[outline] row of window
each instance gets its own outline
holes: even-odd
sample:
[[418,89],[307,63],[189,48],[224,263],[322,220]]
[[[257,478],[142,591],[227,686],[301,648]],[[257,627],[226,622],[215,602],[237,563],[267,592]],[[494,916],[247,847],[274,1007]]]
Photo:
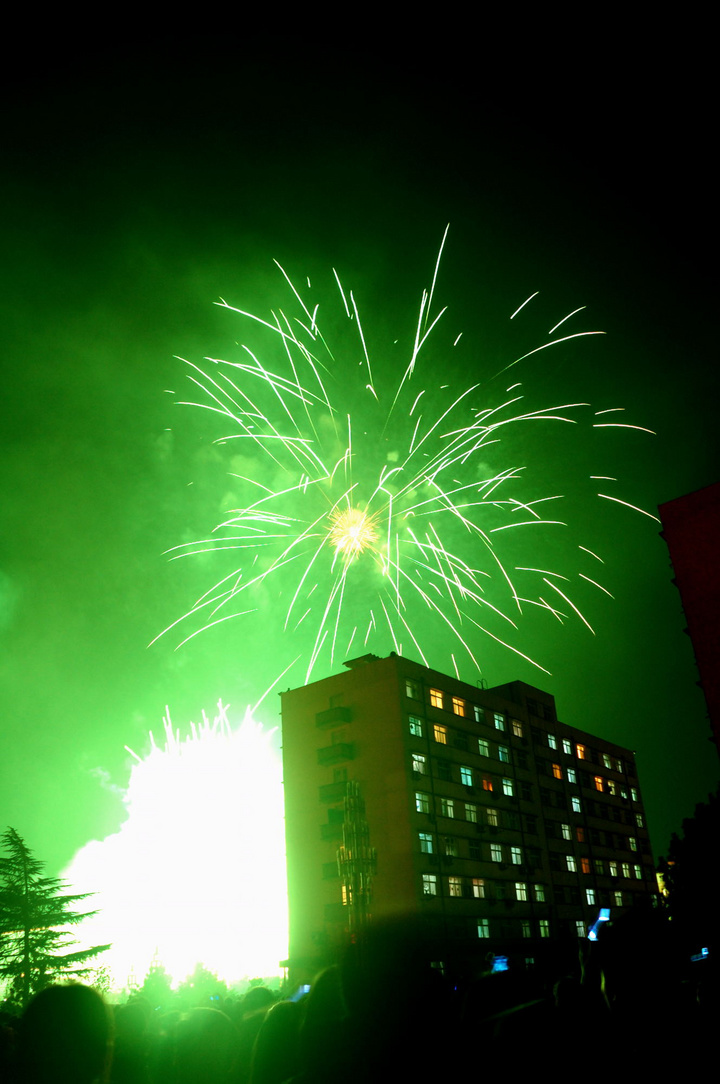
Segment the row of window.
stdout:
[[[421,894],[426,897],[434,897],[442,893],[451,898],[494,900],[515,900],[521,902],[529,902],[544,903],[548,901],[548,889],[541,883],[494,881],[483,878],[470,878],[453,875],[444,877],[431,872],[421,874]],[[589,906],[607,905],[621,907],[627,903],[630,897],[619,889],[608,893],[600,893],[594,888],[586,888],[584,892],[584,903]],[[578,906],[581,902],[580,890],[572,889],[567,901]],[[555,891],[564,900],[566,890],[560,887]]]
[[[455,747],[471,751],[471,746],[476,747],[478,754],[487,757],[494,755],[499,761],[510,763],[510,748],[504,745],[493,743],[481,738],[476,738],[464,731],[452,730],[452,743]],[[449,730],[447,726],[433,721],[429,725],[433,740],[439,744],[448,745]],[[409,733],[414,737],[423,738],[425,725],[423,718],[409,713],[408,718]]]
[[[642,865],[601,859],[594,861],[595,874],[615,878],[620,876],[627,879],[643,880]],[[583,874],[591,874],[593,863],[589,857],[585,856],[577,857],[571,854],[562,854],[555,852],[550,852],[549,859],[551,870],[559,871],[579,872]]]
[[[481,823],[493,828],[502,827],[519,830],[519,818],[513,811],[502,811],[493,807],[480,807],[475,803],[467,802],[444,796],[433,798],[427,791],[415,791],[415,812],[428,815],[434,812],[438,815],[450,819],[459,819],[474,824]],[[549,837],[569,841],[575,840],[579,843],[591,842],[595,845],[612,847],[616,850],[626,850],[637,852],[642,849],[636,837],[604,832],[597,829],[588,829],[583,825],[577,825],[545,820],[546,832]],[[536,817],[526,817],[526,830],[530,834],[536,834]]]
[[[542,938],[546,938],[550,937],[550,921],[545,919],[540,919],[536,924],[529,920],[521,920],[519,924],[520,931],[523,938],[530,938],[534,936],[538,936]],[[490,929],[490,923],[489,919],[479,919],[477,923],[477,932],[479,938],[490,938],[491,934]],[[576,925],[578,937],[585,937],[585,924],[579,921]],[[505,929],[508,924],[504,923]],[[582,927],[582,932],[580,932],[580,927]]]
[[578,786],[578,777],[582,786],[588,789],[593,788],[601,793],[605,793],[635,802],[639,802],[639,793],[636,787],[628,788],[609,778],[599,775],[592,776],[588,773],[571,768],[565,768],[557,763],[538,760],[538,769],[558,780],[566,779],[569,784]]
[[[465,840],[452,836],[437,835],[431,832],[418,832],[418,840],[421,853],[432,855],[437,854],[449,858],[461,857],[461,844],[467,844],[470,859],[476,861],[488,861],[502,864],[523,865],[523,847],[500,842],[485,842],[473,839]],[[551,851],[549,855],[550,869],[559,872],[570,872],[590,875],[595,870],[596,875],[639,880],[644,878],[641,864],[624,861],[599,859]],[[526,848],[528,863],[533,867],[540,865],[539,854],[535,848]],[[497,811],[489,810],[491,815]]]
[[[594,787],[598,792],[620,797],[625,800],[639,801],[638,788],[622,786],[614,780],[600,775],[592,776],[588,773],[553,762],[538,760],[538,770],[558,780],[565,780],[572,785],[581,785],[587,788]],[[500,743],[490,743],[487,739],[473,737],[462,731],[452,731],[452,745],[467,751],[477,751],[478,755],[488,758],[492,756],[503,763],[511,763],[511,751],[509,747]],[[448,726],[435,722],[430,724],[433,741],[441,745],[448,745]],[[410,714],[408,718],[409,733],[415,738],[423,738],[425,722],[418,716]],[[518,766],[527,769],[527,757],[521,753],[520,758],[525,761]]]
[[522,901],[534,900],[541,903],[546,901],[546,887],[542,884],[529,884],[525,882],[506,883],[489,881],[483,878],[465,878],[458,876],[441,877],[434,873],[422,873],[422,895],[427,896],[436,896],[444,889],[448,897],[459,898],[492,899],[516,899]]
[[[436,776],[446,781],[458,781],[454,776],[459,772],[459,782],[469,786],[477,785],[488,791],[495,789],[492,778],[469,765],[458,766],[442,758],[434,758]],[[638,802],[640,797],[637,788],[627,788],[601,776],[595,776],[592,783],[597,791]],[[492,745],[483,739],[471,739],[476,743],[479,755],[486,757],[493,755],[502,763],[510,763],[511,756],[509,748],[501,744]],[[578,773],[572,767],[564,770],[559,764],[544,762],[545,773],[559,780],[564,778],[572,785],[578,785]],[[566,798],[562,793],[540,787],[540,796],[543,804],[565,809]],[[628,823],[625,811],[618,806],[594,806],[597,811],[593,815]],[[413,752],[411,766],[417,774],[429,775],[429,758],[425,753]],[[409,719],[410,732],[413,737],[422,737],[423,720],[411,715]],[[447,744],[447,728],[440,724],[433,724],[433,735],[438,744]],[[532,800],[530,784],[518,781],[517,785],[524,800]],[[502,779],[503,793],[512,796],[514,792],[513,781],[509,779]],[[580,797],[574,796],[571,800],[572,812],[582,812]],[[583,786],[591,787],[591,776],[580,772],[580,782]],[[644,827],[642,813],[636,813],[635,818],[638,827]],[[463,742],[463,748],[469,751],[468,744]],[[589,811],[593,803],[588,802]],[[542,768],[543,761],[538,766]]]
[[[459,717],[468,718],[472,717],[477,722],[488,723],[501,732],[506,732],[509,724],[513,734],[517,737],[523,738],[523,725],[521,721],[511,718],[507,720],[504,713],[484,708],[478,705],[470,703],[461,697],[446,693],[439,688],[431,687],[428,692],[431,706],[444,710],[449,710]],[[586,760],[622,774],[626,769],[629,774],[634,774],[633,765],[605,752],[601,753],[582,742],[574,742],[567,738],[558,739],[554,734],[532,727],[533,738],[554,750],[562,749],[564,755],[574,756],[579,760]],[[408,678],[406,682],[406,694],[410,699],[422,700],[422,687],[419,682]],[[541,705],[541,713],[547,718],[553,718],[549,706]],[[533,701],[528,701],[528,707],[533,704],[537,710],[538,705]]]
[[[518,865],[523,863],[522,848],[516,845],[509,845],[496,842],[488,844],[481,844],[473,839],[470,844],[472,858],[488,860],[487,856],[489,853],[489,861],[500,863],[508,861],[513,864]],[[435,854],[438,846],[440,854],[449,857],[460,857],[460,841],[457,837],[449,836],[442,836],[436,837],[434,833],[426,832],[419,832],[418,837],[420,852],[427,854]],[[483,847],[487,848],[483,856],[482,850]]]
[[603,766],[607,769],[623,774],[635,775],[634,766],[631,761],[625,761],[621,758],[613,756],[605,752],[601,753],[581,742],[573,742],[567,738],[557,739],[552,733],[542,732],[533,727],[532,734],[536,742],[547,745],[551,750],[561,751],[566,755],[575,757],[580,760]]
[[[499,827],[501,822],[501,815],[499,809],[487,807],[479,807],[474,803],[466,802],[447,797],[436,797],[434,801],[435,810],[438,815],[451,819],[461,819],[474,824],[479,823],[479,816],[482,816],[482,823],[494,827]],[[418,813],[429,814],[433,811],[431,795],[427,792],[421,791],[415,791],[415,808]],[[507,824],[507,827],[520,827],[516,824]]]
[[[436,770],[438,778],[448,781],[454,781],[470,787],[477,787],[488,792],[494,792],[497,783],[499,792],[507,796],[515,796],[515,783],[510,777],[502,777],[499,781],[495,780],[489,775],[476,772],[470,765],[456,765],[449,761],[436,761]],[[411,770],[418,775],[429,775],[428,757],[424,754],[412,751],[411,756]]]
[[639,845],[636,837],[607,832],[595,828],[588,829],[583,825],[572,825],[546,819],[545,824],[548,837],[569,841],[573,839],[580,843],[590,842],[598,846],[607,846],[617,850],[629,850],[635,852],[639,851]]
[[[570,802],[570,807],[573,812],[580,812],[585,811],[587,817],[612,821],[619,824],[634,825],[640,828],[646,828],[643,814],[605,802],[596,801],[588,797],[584,797],[582,801],[577,797]],[[539,792],[540,801],[545,808],[554,808],[565,811],[568,807],[567,795],[563,792],[551,790],[540,785]]]
[[[503,732],[507,730],[508,722],[504,713],[487,709],[469,702],[461,697],[449,694],[438,688],[430,687],[429,692],[429,701],[432,707],[450,711],[459,717],[470,718],[479,723],[488,723],[498,730]],[[423,697],[423,690],[420,682],[408,678],[405,682],[406,694],[410,699],[422,701]],[[510,727],[515,736],[523,737],[523,727],[521,721],[514,719],[509,719]]]

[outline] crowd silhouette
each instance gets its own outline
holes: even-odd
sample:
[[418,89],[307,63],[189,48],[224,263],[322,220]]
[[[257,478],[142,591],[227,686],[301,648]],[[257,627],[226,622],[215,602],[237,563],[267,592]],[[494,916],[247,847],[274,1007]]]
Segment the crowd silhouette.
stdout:
[[580,941],[576,968],[555,977],[493,969],[489,958],[480,972],[458,984],[426,960],[411,929],[401,923],[375,926],[364,941],[351,945],[340,963],[324,969],[300,997],[285,996],[258,984],[242,995],[184,1010],[156,1008],[139,994],[122,1004],[109,1007],[97,991],[78,983],[50,986],[38,993],[20,1016],[3,1013],[0,1054],[0,1079],[11,1084],[312,1084],[429,1080],[530,1079],[530,1075],[563,1080],[619,1078],[678,1071],[711,1057],[713,1024],[718,1019],[718,991],[711,957],[700,964],[696,975],[667,940],[667,925],[649,912],[609,924],[595,943]]

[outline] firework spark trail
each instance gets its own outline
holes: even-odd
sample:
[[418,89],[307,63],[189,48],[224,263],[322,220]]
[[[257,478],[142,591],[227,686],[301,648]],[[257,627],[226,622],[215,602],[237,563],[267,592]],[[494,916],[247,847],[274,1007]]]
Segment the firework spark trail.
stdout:
[[[525,466],[489,467],[479,456],[496,452],[519,425],[564,423],[574,425],[591,404],[571,402],[548,408],[526,409],[517,382],[496,402],[482,402],[480,382],[458,390],[438,382],[431,362],[428,382],[418,391],[420,362],[445,310],[431,312],[441,259],[438,254],[430,290],[423,292],[406,363],[392,380],[371,365],[372,340],[362,326],[357,301],[333,270],[341,304],[340,317],[352,331],[350,343],[331,349],[321,327],[319,303],[307,301],[278,263],[299,312],[273,311],[268,320],[222,301],[220,306],[246,320],[263,346],[242,344],[240,360],[206,359],[205,367],[189,362],[191,382],[204,393],[197,405],[227,420],[231,429],[216,440],[240,449],[239,460],[251,464],[242,472],[229,471],[246,495],[207,538],[171,549],[172,558],[225,550],[244,552],[253,560],[241,560],[169,628],[189,618],[202,621],[196,633],[227,619],[226,610],[240,603],[256,610],[275,586],[274,603],[284,631],[313,626],[306,681],[325,651],[331,664],[342,642],[347,618],[348,650],[360,623],[367,628],[364,642],[388,632],[397,651],[408,638],[425,662],[419,639],[419,618],[425,613],[459,643],[477,669],[476,646],[467,639],[477,629],[524,658],[529,657],[487,627],[496,618],[516,627],[501,601],[488,598],[489,588],[506,598],[517,615],[528,602],[562,620],[566,616],[537,592],[547,584],[592,632],[579,606],[548,577],[562,574],[511,563],[498,550],[499,537],[509,531],[563,529],[567,520],[545,516],[538,506],[564,499],[558,494],[522,499],[508,491],[523,479]],[[588,330],[549,339],[509,363],[500,373],[549,348],[603,332]],[[627,423],[594,421],[594,427],[641,429]],[[549,334],[584,309],[583,305],[556,323]],[[579,571],[577,577],[609,594],[603,586]],[[597,495],[642,512],[619,497]],[[269,484],[255,478],[259,462]],[[512,313],[514,320],[536,294]],[[622,408],[595,411],[596,417]]]

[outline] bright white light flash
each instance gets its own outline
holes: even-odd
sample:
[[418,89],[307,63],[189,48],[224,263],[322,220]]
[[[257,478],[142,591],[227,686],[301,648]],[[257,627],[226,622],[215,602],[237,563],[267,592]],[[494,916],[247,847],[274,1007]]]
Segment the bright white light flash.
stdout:
[[116,834],[82,847],[62,877],[80,891],[94,891],[92,905],[102,912],[76,929],[83,944],[113,943],[97,964],[110,967],[118,990],[126,986],[131,975],[141,984],[154,958],[163,965],[176,982],[185,979],[199,961],[226,982],[279,974],[279,962],[287,957],[287,895],[280,755],[272,744],[273,730],[265,730],[248,711],[241,725],[233,729],[221,702],[213,723],[203,714],[203,722],[183,738],[173,729],[168,712],[164,721],[165,743],[158,747],[152,736],[150,752],[135,762],[124,799],[128,818]]

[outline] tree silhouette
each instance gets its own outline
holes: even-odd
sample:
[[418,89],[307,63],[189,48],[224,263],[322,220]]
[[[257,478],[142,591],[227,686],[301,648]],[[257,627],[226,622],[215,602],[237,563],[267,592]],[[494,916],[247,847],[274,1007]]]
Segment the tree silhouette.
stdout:
[[9,985],[9,1000],[23,1008],[35,993],[59,978],[72,978],[88,974],[93,969],[85,965],[111,946],[105,945],[71,952],[65,951],[77,942],[65,927],[76,925],[97,911],[78,913],[72,909],[75,904],[88,898],[90,894],[63,894],[64,884],[58,879],[44,876],[44,863],[34,857],[22,838],[14,829],[10,828],[1,836],[7,855],[0,858],[0,975]]

